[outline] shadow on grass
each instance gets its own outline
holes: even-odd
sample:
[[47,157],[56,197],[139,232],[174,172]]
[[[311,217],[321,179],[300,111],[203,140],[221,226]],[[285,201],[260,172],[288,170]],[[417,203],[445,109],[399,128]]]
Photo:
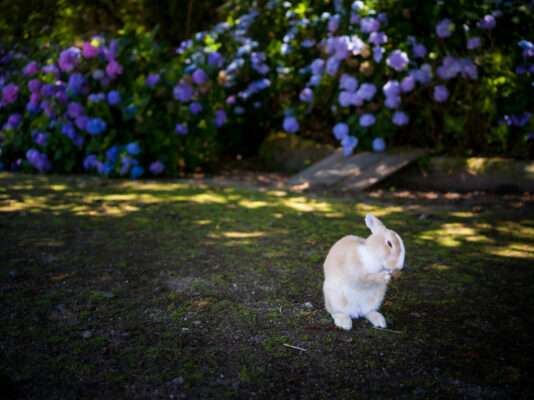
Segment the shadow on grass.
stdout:
[[[103,181],[85,177],[52,177],[0,174],[0,224],[2,272],[0,319],[3,327],[1,372],[8,375],[22,397],[74,397],[83,396],[134,397],[186,396],[195,398],[234,397],[385,397],[510,397],[526,395],[532,388],[532,320],[534,212],[498,205],[475,211],[468,207],[374,199],[362,195],[352,200],[320,199],[278,191],[257,192],[172,182]],[[389,288],[382,310],[392,331],[377,331],[360,319],[350,332],[335,331],[322,303],[322,263],[331,245],[345,234],[368,235],[362,218],[371,211],[403,237],[407,250],[405,273]],[[284,343],[307,349],[302,351],[286,347]]]

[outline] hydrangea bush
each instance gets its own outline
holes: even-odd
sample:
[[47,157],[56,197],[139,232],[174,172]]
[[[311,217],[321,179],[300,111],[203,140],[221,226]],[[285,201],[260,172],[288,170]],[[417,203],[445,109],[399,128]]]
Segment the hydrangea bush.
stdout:
[[460,148],[463,152],[527,155],[534,137],[533,100],[534,46],[532,42],[532,3],[488,2],[432,2],[392,1],[346,2],[269,1],[261,10],[226,8],[227,19],[207,32],[199,32],[175,49],[155,43],[154,33],[122,32],[114,37],[97,36],[69,47],[58,47],[42,41],[38,46],[0,45],[0,169],[69,172],[92,171],[104,175],[119,176],[174,175],[212,162],[225,150],[254,149],[267,131],[276,129],[339,143],[347,156],[360,149],[383,151],[393,143],[430,147],[437,151]]

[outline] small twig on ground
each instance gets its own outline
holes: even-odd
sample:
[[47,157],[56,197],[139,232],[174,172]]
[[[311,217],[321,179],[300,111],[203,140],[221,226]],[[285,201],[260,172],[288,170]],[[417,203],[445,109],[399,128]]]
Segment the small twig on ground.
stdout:
[[295,346],[284,343],[283,346],[284,346],[298,350],[306,352],[308,350]]
[[74,228],[77,232],[82,233],[84,233],[84,231],[83,231],[79,228],[76,226],[74,226]]
[[375,329],[383,331],[386,331],[394,333],[403,334],[404,332],[392,330],[384,328],[375,328]]

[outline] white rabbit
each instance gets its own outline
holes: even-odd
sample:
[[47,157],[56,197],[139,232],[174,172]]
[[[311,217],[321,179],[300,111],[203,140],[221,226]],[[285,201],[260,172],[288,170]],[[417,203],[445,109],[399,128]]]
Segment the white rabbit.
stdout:
[[364,317],[376,327],[385,328],[386,324],[385,318],[377,311],[383,300],[387,285],[390,281],[392,273],[403,268],[405,253],[404,245],[400,236],[392,230],[387,229],[379,219],[370,214],[366,214],[365,221],[372,234],[366,239],[350,235],[344,237],[334,244],[328,254],[324,264],[325,281],[323,287],[326,309],[332,316],[336,326],[349,331],[352,327],[352,318]]

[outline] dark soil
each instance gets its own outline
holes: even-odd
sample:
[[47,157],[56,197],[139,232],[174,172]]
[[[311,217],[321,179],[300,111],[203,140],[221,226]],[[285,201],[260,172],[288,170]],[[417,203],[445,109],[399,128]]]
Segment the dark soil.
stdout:
[[[283,189],[280,174],[248,173],[191,181],[105,181],[89,177],[50,177],[0,173],[0,352],[0,397],[28,399],[133,398],[354,398],[481,398],[533,398],[534,197],[530,194],[507,196],[503,195],[392,191],[379,187],[360,195],[339,195],[327,192],[294,193]],[[370,211],[403,237],[407,251],[404,273],[390,285],[381,309],[388,322],[387,330],[374,329],[366,320],[355,320],[352,331],[337,330],[322,303],[322,264],[331,245],[345,234],[369,235],[362,218]]]

